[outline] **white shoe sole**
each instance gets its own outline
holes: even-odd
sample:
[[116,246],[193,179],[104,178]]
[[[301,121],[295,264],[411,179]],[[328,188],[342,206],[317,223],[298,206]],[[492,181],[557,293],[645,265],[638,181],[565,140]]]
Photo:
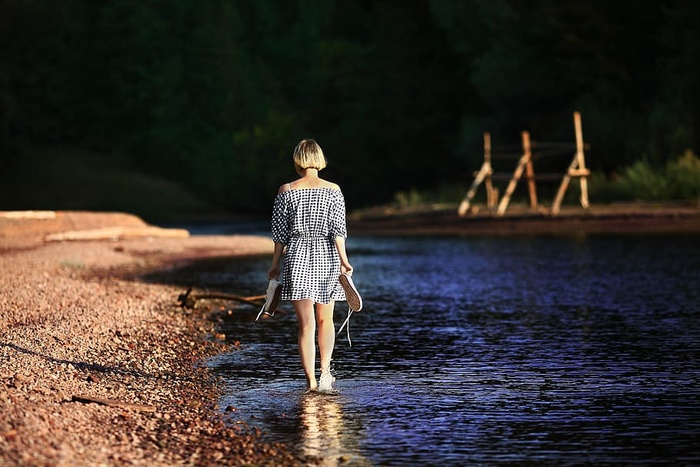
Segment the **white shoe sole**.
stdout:
[[349,306],[352,311],[356,312],[361,310],[363,306],[362,298],[354,285],[351,277],[345,274],[341,274],[339,277],[339,281],[342,287],[345,292],[346,299]]
[[279,305],[282,289],[282,285],[278,280],[273,279],[269,281],[266,293],[266,297],[265,302],[261,308],[255,320],[257,322],[263,313],[273,317]]

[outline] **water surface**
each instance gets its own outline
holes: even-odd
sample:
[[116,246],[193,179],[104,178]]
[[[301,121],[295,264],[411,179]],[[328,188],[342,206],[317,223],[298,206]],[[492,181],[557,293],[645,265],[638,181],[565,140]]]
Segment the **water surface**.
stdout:
[[[220,406],[235,406],[234,416],[260,428],[267,440],[284,442],[303,453],[322,457],[326,465],[461,465],[465,463],[608,464],[700,464],[700,286],[700,246],[697,236],[667,236],[613,236],[481,238],[350,238],[348,244],[355,282],[364,297],[365,309],[351,318],[352,347],[339,335],[333,364],[339,395],[306,394],[296,348],[296,323],[289,304],[282,304],[287,313],[255,323],[253,307],[238,309],[222,327],[230,339],[241,341],[240,349],[212,359],[208,364],[226,380],[227,390]],[[178,272],[180,278],[206,287],[246,294],[262,294],[269,257],[222,262]],[[336,305],[336,324],[343,323],[346,307]]]

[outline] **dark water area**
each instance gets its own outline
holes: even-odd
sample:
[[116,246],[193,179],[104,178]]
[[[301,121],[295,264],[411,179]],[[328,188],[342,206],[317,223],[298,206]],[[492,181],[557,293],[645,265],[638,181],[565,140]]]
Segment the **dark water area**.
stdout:
[[[333,364],[338,395],[306,394],[296,346],[296,321],[288,302],[281,306],[286,313],[254,323],[258,309],[241,307],[221,327],[231,340],[241,341],[240,348],[207,362],[226,383],[226,393],[219,405],[236,407],[231,417],[261,428],[266,440],[283,442],[302,453],[323,457],[325,465],[446,465],[519,463],[553,465],[700,464],[700,244],[698,235],[608,235],[574,237],[450,238],[350,238],[347,242],[356,285],[363,295],[366,307],[351,319],[352,348],[342,334],[338,337]],[[264,292],[269,257],[214,262],[170,272],[167,280],[254,296]],[[336,304],[336,325],[345,319],[345,303]]]

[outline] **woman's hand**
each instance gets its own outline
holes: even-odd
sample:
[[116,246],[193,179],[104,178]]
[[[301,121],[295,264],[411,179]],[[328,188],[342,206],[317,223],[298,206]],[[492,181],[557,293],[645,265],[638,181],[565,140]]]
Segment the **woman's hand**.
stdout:
[[267,275],[269,280],[278,278],[280,274],[280,268],[282,253],[283,255],[284,245],[280,243],[275,243],[274,248],[273,256],[271,266],[268,271]]
[[278,278],[280,273],[280,268],[278,264],[273,264],[268,271],[267,275],[268,279],[269,280]]
[[341,268],[341,273],[346,275],[351,276],[353,272],[353,268],[348,259],[345,246],[345,237],[339,236],[334,238],[334,242],[340,258]]

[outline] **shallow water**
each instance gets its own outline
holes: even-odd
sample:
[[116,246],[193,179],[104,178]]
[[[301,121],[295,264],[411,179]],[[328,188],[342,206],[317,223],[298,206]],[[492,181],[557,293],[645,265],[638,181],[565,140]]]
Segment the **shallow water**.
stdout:
[[[227,391],[220,405],[236,407],[233,416],[261,429],[268,440],[285,442],[303,453],[324,457],[326,465],[460,465],[464,463],[625,464],[700,464],[700,243],[697,236],[583,236],[579,238],[543,237],[493,238],[352,238],[347,242],[356,284],[363,295],[366,307],[351,319],[352,348],[342,334],[338,337],[333,364],[338,395],[306,394],[296,348],[296,323],[289,303],[282,304],[286,313],[255,323],[256,308],[239,308],[222,327],[230,339],[241,341],[240,349],[212,359],[208,364],[226,380]],[[269,257],[220,262],[172,273],[174,277],[211,288],[252,295],[264,292]],[[344,303],[336,305],[336,326],[345,318]]]

